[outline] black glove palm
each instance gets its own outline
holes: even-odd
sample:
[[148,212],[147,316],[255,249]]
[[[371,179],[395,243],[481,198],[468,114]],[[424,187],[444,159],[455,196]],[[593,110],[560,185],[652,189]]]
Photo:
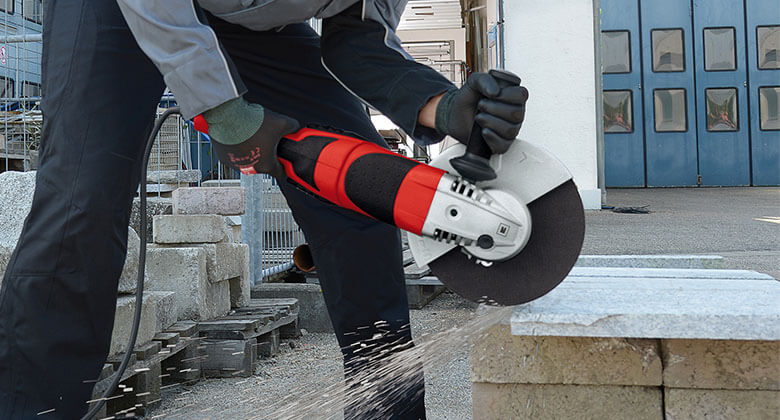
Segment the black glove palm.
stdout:
[[243,142],[233,145],[223,144],[218,141],[212,142],[213,148],[220,162],[245,174],[267,173],[277,178],[282,178],[286,175],[277,157],[276,149],[282,137],[298,130],[301,125],[294,119],[271,111],[266,108],[264,112],[263,122],[259,129],[253,135]]
[[494,154],[501,154],[507,151],[518,134],[525,116],[525,105],[528,98],[528,90],[521,86],[510,86],[502,89],[494,78],[486,73],[473,73],[463,87],[446,92],[442,98],[436,110],[436,128],[441,134],[449,135],[463,143],[467,143],[475,120],[482,128],[482,135],[486,143]]

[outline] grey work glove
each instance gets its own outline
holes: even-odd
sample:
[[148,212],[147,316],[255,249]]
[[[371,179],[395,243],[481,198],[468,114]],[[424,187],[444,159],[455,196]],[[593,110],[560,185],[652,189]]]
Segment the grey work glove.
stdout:
[[501,154],[507,151],[518,134],[525,116],[525,105],[528,98],[528,92],[526,88],[521,86],[512,86],[501,88],[496,80],[487,73],[474,73],[468,79],[465,85],[459,89],[452,89],[444,94],[436,110],[436,128],[442,135],[449,135],[462,143],[467,143],[475,120],[482,128],[482,135],[486,143],[494,154]]
[[220,162],[245,174],[267,173],[277,178],[282,178],[286,176],[284,170],[277,157],[276,149],[282,137],[299,130],[300,124],[295,120],[291,118],[264,108],[259,105],[246,102],[243,98],[236,98],[204,113],[203,117],[208,125],[208,133],[212,140],[212,147]]

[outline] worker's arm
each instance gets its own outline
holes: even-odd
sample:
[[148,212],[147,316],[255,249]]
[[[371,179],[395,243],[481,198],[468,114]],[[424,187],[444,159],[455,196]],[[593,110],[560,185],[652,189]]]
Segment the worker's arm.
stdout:
[[323,21],[322,44],[323,63],[330,73],[349,90],[369,105],[383,113],[421,144],[430,144],[442,140],[444,136],[430,126],[418,124],[419,113],[432,98],[456,87],[448,80],[431,68],[416,62],[403,50],[395,31],[407,1],[397,0],[363,0],[336,15]]
[[460,90],[432,68],[415,62],[403,49],[395,31],[406,4],[406,0],[363,0],[335,16],[325,20],[323,25],[322,46],[323,62],[330,73],[348,89],[368,104],[388,116],[417,142],[424,145],[434,143],[449,135],[462,142],[467,142],[472,126],[476,121],[482,128],[483,137],[493,153],[504,153],[517,135],[524,118],[528,90],[518,85],[501,89],[493,77],[485,73],[474,73]]
[[246,90],[228,54],[224,51],[213,30],[201,21],[200,11],[195,8],[194,0],[117,0],[119,6],[140,47],[162,73],[166,83],[174,93],[185,117],[189,119],[204,112],[241,96]]

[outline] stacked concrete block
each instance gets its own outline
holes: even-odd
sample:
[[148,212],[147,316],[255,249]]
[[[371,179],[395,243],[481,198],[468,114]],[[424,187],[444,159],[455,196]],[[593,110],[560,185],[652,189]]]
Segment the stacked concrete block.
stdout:
[[237,236],[240,242],[240,221],[236,222],[235,215],[243,212],[245,204],[243,188],[180,188],[173,196],[173,214],[153,216],[153,243],[148,251],[147,266],[150,290],[161,290],[176,291],[179,320],[206,320],[225,315],[231,308],[246,305],[250,298],[249,259],[248,246],[235,241]]
[[571,277],[547,295],[533,302],[516,307],[512,316],[475,339],[471,357],[474,419],[534,418],[539,419],[579,418],[700,419],[780,419],[780,294],[780,283],[751,272],[737,272],[733,270],[691,270],[691,278],[684,278],[679,270],[653,270],[650,277],[631,277],[631,271],[606,270],[603,276]]
[[[141,320],[136,341],[137,346],[145,345],[159,332],[167,328],[175,322],[175,305],[174,292],[159,292],[149,291],[144,293],[142,305]],[[109,355],[115,355],[124,352],[132,329],[136,305],[136,299],[134,295],[127,295],[118,297]]]
[[147,194],[161,195],[169,197],[175,190],[181,187],[187,187],[192,183],[200,181],[201,173],[197,170],[161,170],[159,171],[148,171],[146,181],[146,190]]
[[2,283],[2,278],[10,259],[12,253],[21,234],[24,222],[31,208],[35,185],[36,171],[24,172],[7,171],[0,173],[0,222],[0,269],[0,283]]

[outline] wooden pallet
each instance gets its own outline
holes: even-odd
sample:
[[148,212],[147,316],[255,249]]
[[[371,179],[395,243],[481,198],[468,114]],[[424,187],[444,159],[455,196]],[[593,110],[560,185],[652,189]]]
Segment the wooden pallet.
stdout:
[[228,315],[213,320],[203,321],[199,323],[204,353],[202,368],[205,377],[219,377],[252,376],[258,357],[268,357],[278,354],[280,339],[296,338],[300,336],[298,321],[299,304],[297,299],[251,299],[249,305],[235,310]]
[[[176,386],[184,382],[197,381],[200,377],[200,366],[201,360],[199,346],[198,327],[195,322],[181,321],[155,336],[150,342],[136,347],[133,351],[128,367],[124,373],[116,391],[107,400],[98,418],[109,416],[143,416],[150,409],[160,404],[162,390],[167,386]],[[124,352],[108,359],[93,391],[94,402],[99,399],[112,382],[114,373],[119,368]]]

